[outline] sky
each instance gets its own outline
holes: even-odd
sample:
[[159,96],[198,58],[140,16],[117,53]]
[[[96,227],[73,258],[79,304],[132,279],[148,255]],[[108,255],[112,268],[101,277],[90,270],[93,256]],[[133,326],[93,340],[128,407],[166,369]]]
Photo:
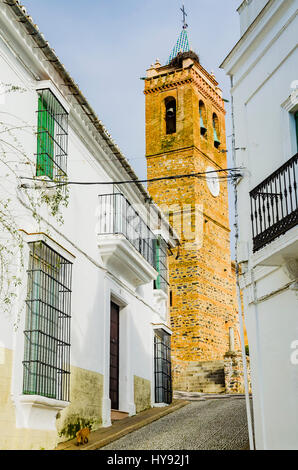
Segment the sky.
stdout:
[[[146,71],[157,58],[165,64],[182,28],[182,13],[180,9],[183,2],[187,13],[188,35],[191,47],[199,55],[201,64],[209,72],[213,71],[226,99],[230,99],[230,78],[218,67],[240,37],[239,17],[236,10],[242,0],[73,0],[23,0],[22,2],[31,16],[91,105],[140,178],[146,177],[145,145],[145,112],[143,88],[145,83],[140,78],[146,76]],[[230,149],[231,131],[230,108],[227,102],[227,144]],[[227,162],[231,164],[231,151]]]

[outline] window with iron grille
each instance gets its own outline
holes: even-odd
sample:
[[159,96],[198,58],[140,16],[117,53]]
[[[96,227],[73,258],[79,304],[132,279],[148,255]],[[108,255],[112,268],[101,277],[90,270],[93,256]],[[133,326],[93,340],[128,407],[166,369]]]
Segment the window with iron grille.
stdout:
[[38,395],[69,402],[70,358],[70,336],[72,264],[51,248],[45,243],[40,241],[29,243],[30,255],[28,274],[27,304],[26,321],[24,333],[25,337],[25,346],[23,366],[23,393]]
[[68,116],[67,112],[49,89],[38,90],[38,112],[37,135],[37,148],[36,171],[36,176],[46,176],[54,180],[62,180],[66,178],[67,166],[68,127]]
[[159,237],[159,238],[154,240],[154,254],[155,268],[158,273],[158,277],[154,282],[154,289],[161,289],[167,293],[168,291],[168,287],[167,252],[167,244],[163,239]]
[[170,336],[166,332],[158,330],[160,331],[155,331],[154,342],[154,351],[155,385],[155,403],[165,403],[170,404],[172,401],[172,389],[171,366],[171,359]]

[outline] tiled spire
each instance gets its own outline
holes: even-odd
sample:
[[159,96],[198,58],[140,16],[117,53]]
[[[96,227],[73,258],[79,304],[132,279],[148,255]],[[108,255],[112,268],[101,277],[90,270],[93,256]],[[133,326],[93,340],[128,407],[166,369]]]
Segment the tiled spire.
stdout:
[[188,52],[190,49],[187,31],[186,28],[183,28],[173,49],[167,63],[168,64],[170,63],[172,59],[176,57],[180,52]]

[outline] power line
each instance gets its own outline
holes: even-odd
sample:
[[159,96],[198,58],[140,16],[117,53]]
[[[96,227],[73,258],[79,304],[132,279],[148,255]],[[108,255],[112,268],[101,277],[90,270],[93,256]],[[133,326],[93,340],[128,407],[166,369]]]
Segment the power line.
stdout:
[[[52,182],[57,184],[48,186],[48,188],[53,188],[62,186],[75,185],[118,185],[127,184],[146,183],[168,180],[180,179],[194,177],[198,178],[202,178],[210,175],[210,178],[219,178],[223,180],[234,179],[243,175],[240,174],[241,168],[225,168],[227,169],[212,170],[204,172],[200,172],[187,174],[176,175],[146,179],[129,180],[115,181],[96,181],[92,182],[76,181],[68,181],[64,182],[58,181],[53,180]],[[24,179],[39,182],[45,182],[45,180],[43,179],[28,177],[22,177],[19,179]],[[211,176],[215,173],[222,173],[224,172],[231,172],[227,175],[221,176]],[[28,188],[28,185],[22,183],[21,187]]]

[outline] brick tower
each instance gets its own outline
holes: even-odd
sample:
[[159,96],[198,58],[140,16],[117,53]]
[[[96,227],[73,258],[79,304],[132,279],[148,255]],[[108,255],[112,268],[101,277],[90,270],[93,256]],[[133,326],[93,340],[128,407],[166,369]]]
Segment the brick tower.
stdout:
[[215,78],[202,67],[196,54],[190,50],[185,25],[167,65],[162,66],[158,61],[148,69],[145,81],[146,119],[146,151],[148,179],[157,177],[216,171],[208,176],[166,180],[148,183],[148,188],[153,200],[168,213],[175,229],[181,234],[181,244],[177,260],[177,251],[169,259],[169,277],[171,297],[171,309],[173,380],[174,390],[211,392],[223,391],[223,356],[230,349],[229,334],[234,336],[235,350],[240,348],[236,304],[236,287],[235,274],[231,265],[228,208],[227,172],[217,172],[227,167],[225,125],[225,111],[221,91]]

